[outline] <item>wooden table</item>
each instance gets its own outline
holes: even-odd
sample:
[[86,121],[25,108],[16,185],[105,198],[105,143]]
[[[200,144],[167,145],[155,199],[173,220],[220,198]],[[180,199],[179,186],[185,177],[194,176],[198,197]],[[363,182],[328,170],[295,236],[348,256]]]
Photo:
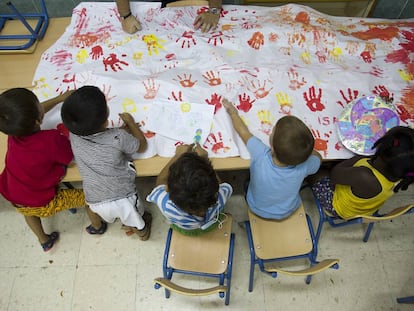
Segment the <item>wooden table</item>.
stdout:
[[[29,89],[33,89],[32,80],[41,56],[43,52],[53,44],[63,33],[70,22],[70,17],[63,18],[54,18],[50,19],[50,23],[45,36],[37,45],[35,51],[31,54],[18,53],[16,54],[0,54],[0,60],[2,71],[0,78],[0,93],[12,87],[24,87]],[[138,176],[156,176],[170,159],[168,158],[156,156],[151,158],[134,161],[137,171]],[[235,157],[230,158],[212,158],[213,167],[218,170],[228,170],[247,169],[251,161]],[[68,168],[67,173],[63,181],[70,182],[82,181],[77,166],[73,165]],[[19,21],[9,21],[6,25],[4,32],[14,33],[25,30]],[[7,136],[0,132],[0,159],[4,159],[7,149]],[[4,167],[4,160],[0,160],[0,172]]]

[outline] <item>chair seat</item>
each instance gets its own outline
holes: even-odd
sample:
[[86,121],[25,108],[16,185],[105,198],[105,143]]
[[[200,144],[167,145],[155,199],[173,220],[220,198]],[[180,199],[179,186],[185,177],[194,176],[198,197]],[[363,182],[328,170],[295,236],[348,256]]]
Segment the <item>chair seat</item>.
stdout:
[[224,218],[222,225],[211,231],[199,236],[186,236],[174,230],[172,234],[168,258],[169,258],[168,264],[175,269],[214,274],[220,274],[225,272],[227,267],[232,224],[232,215],[226,214],[228,216]]
[[255,248],[255,252],[257,257],[265,260],[275,258],[288,257],[306,254],[311,252],[313,247],[312,239],[310,234],[305,211],[303,205],[299,205],[301,206],[291,215],[287,218],[282,220],[273,220],[261,218],[248,210],[248,214]]

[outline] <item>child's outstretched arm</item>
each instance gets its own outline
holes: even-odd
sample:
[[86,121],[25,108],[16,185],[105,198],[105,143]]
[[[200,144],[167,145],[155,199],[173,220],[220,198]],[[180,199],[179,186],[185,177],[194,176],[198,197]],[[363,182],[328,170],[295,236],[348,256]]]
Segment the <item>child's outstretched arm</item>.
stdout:
[[156,182],[156,186],[161,185],[166,185],[168,180],[168,176],[169,168],[181,155],[187,152],[191,152],[193,147],[193,145],[181,145],[177,146],[175,154],[164,167],[161,171],[157,177]]
[[69,90],[62,94],[53,98],[47,100],[41,103],[44,109],[45,114],[46,113],[56,106],[58,104],[62,102],[70,95],[75,91],[73,90]]
[[139,147],[137,151],[139,153],[143,152],[146,150],[147,146],[147,142],[145,137],[143,133],[140,128],[139,124],[137,124],[131,114],[127,113],[120,113],[119,115],[120,117],[123,121],[125,125],[127,131],[139,140]]
[[228,99],[223,99],[223,105],[230,116],[234,128],[241,138],[245,144],[246,144],[249,139],[253,136],[249,130],[248,128],[240,117],[237,110],[232,103],[227,100]]

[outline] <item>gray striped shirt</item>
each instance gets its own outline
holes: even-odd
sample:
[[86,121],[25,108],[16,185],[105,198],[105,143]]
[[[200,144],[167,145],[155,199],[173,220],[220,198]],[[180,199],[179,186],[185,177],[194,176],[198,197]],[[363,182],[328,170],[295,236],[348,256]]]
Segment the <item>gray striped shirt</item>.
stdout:
[[70,140],[76,163],[83,181],[83,187],[85,194],[86,201],[89,203],[96,203],[115,200],[127,197],[135,193],[136,189],[135,183],[136,173],[131,160],[131,155],[138,150],[139,142],[134,136],[122,129],[108,129],[90,136],[78,136],[71,133]]

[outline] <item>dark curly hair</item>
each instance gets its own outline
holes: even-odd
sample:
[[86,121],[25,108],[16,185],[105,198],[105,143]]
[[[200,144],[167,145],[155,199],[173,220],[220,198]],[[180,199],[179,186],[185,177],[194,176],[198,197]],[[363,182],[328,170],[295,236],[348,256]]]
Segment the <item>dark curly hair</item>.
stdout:
[[219,182],[217,178],[216,173],[209,160],[193,152],[188,152],[183,154],[170,166],[169,171],[167,184],[170,198],[177,206],[186,212],[198,216],[204,216],[208,208],[212,206],[217,202],[219,186]]
[[83,86],[75,91],[68,97],[67,97],[62,106],[61,113],[62,120],[66,128],[72,133],[81,136],[88,136],[102,131],[102,126],[107,120],[109,111],[104,93],[97,87],[93,86]]
[[13,88],[3,92],[0,96],[0,131],[11,136],[27,136],[32,134],[37,130],[36,121],[40,120],[39,100],[33,92],[24,88]]
[[373,146],[377,150],[372,158],[380,158],[385,163],[387,172],[396,179],[401,179],[394,189],[394,193],[400,190],[406,190],[410,184],[414,181],[414,129],[403,126],[398,126],[391,129],[384,134],[384,136],[377,140]]

